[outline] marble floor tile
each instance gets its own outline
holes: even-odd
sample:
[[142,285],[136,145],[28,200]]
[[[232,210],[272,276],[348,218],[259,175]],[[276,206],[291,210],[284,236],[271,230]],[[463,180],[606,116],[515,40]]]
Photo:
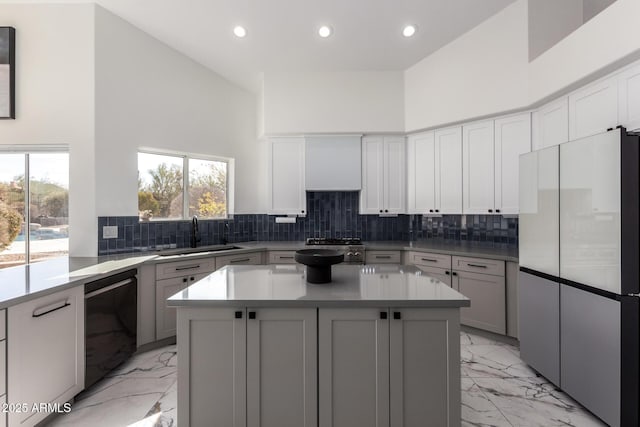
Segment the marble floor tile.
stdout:
[[175,345],[171,345],[135,356],[110,373],[107,377],[146,378],[162,378],[176,374],[177,366],[177,351]]
[[475,426],[478,427],[490,426],[503,427],[511,427],[511,425],[500,411],[489,399],[475,383],[471,378],[462,378],[461,401],[462,405],[461,410],[462,426],[467,427]]
[[53,420],[49,425],[56,426],[81,426],[104,427],[126,426],[142,419],[148,414],[150,408],[158,402],[175,381],[175,378],[137,378],[133,379],[109,378],[100,383],[99,391],[89,390],[84,396],[80,396],[72,406],[71,412]]
[[479,378],[486,377],[498,377],[502,378],[519,377],[529,377],[536,376],[535,372],[528,367],[518,356],[505,345],[489,344],[479,344],[477,345],[467,345],[461,346],[461,375],[464,377]]
[[563,393],[556,390],[554,386],[541,378],[530,377],[526,378],[474,378],[473,380],[489,399],[504,415],[513,426],[532,427],[572,426],[581,427],[600,427],[606,425],[595,417]]

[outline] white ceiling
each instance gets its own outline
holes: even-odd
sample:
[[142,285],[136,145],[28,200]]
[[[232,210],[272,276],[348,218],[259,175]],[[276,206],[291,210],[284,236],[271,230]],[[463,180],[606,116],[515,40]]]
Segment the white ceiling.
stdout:
[[[125,19],[149,34],[243,87],[253,90],[259,88],[260,72],[289,70],[338,71],[369,70],[404,70],[493,15],[515,0],[95,0],[98,4]],[[317,27],[324,23],[334,28],[334,35],[325,40],[317,36]],[[419,30],[413,38],[405,39],[401,34],[402,27],[409,23],[417,25]],[[245,39],[237,39],[231,31],[235,25],[244,25],[249,32]],[[84,0],[65,0],[69,3],[88,1]],[[46,0],[31,0],[40,3],[51,2]]]

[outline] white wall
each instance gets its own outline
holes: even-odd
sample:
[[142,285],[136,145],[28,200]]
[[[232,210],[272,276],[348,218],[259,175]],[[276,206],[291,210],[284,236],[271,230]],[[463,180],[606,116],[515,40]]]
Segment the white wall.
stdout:
[[137,215],[137,151],[140,146],[191,153],[235,158],[235,213],[264,212],[263,183],[264,160],[256,149],[257,137],[256,96],[228,82],[218,75],[158,41],[105,9],[96,7],[96,156],[99,160],[96,171],[97,216],[122,215]]
[[16,27],[16,120],[0,120],[0,144],[68,145],[70,152],[70,254],[75,255],[94,255],[97,247],[97,227],[94,184],[94,34],[93,5],[36,4],[0,4],[0,14],[2,25]]
[[529,46],[529,59],[531,60],[537,57],[559,41],[578,28],[583,24],[583,0],[536,0],[534,1],[529,1],[528,8]]
[[527,0],[519,0],[484,22],[405,71],[405,131],[412,131],[497,113],[525,106],[528,102],[528,89],[527,85],[528,67]]
[[531,62],[529,68],[530,102],[535,102],[550,97],[587,79],[603,75],[625,63],[640,57],[640,26],[637,21],[640,16],[640,0],[618,0],[568,36]]
[[404,130],[403,72],[399,71],[354,71],[352,72],[265,72],[264,77],[264,130],[267,135],[313,133],[387,132],[400,132]]

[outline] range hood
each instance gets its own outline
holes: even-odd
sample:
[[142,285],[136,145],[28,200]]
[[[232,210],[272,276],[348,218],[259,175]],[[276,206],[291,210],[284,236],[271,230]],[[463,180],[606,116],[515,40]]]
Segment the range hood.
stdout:
[[310,191],[361,191],[361,135],[341,135],[337,136],[305,136],[305,190]]

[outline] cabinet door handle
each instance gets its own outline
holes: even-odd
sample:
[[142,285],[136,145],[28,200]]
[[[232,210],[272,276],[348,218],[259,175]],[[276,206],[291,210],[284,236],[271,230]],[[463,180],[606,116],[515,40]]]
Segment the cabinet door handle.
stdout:
[[[35,310],[32,314],[32,317],[37,318],[56,311],[62,309],[71,305],[67,300],[64,300]],[[57,305],[60,304],[62,305]],[[49,308],[52,307],[54,308]],[[40,311],[43,310],[45,311]]]
[[401,319],[402,318],[401,313],[402,312],[395,311],[393,314],[393,318],[397,320]]
[[439,209],[436,209],[435,212],[438,213],[439,213]]
[[492,209],[488,209],[488,212],[491,213],[494,211]]
[[193,281],[196,279],[192,276],[191,278],[190,276],[190,280]]
[[445,272],[446,275],[450,275],[451,273],[448,271]]
[[384,210],[379,210],[380,213],[384,212],[382,211]]
[[242,311],[235,311],[235,318],[237,319],[241,319],[243,314]]
[[496,213],[500,213],[500,209],[496,209],[495,211]]
[[421,258],[422,261],[435,262],[437,262],[437,260],[435,259]]
[[196,269],[200,268],[200,265],[190,265],[188,266],[177,267],[176,266],[175,271],[183,271],[187,270]]
[[452,272],[453,277],[454,276],[457,276],[458,275],[457,272],[453,271],[455,272]]
[[378,314],[380,314],[380,319],[385,320],[387,319],[388,315],[386,311],[382,311]]
[[248,314],[249,319],[256,319],[256,312],[254,311],[250,311]]
[[389,255],[375,255],[375,258],[378,259],[389,259],[392,257]]
[[388,212],[388,209],[385,209],[385,212]]
[[187,282],[187,278],[186,277],[182,279],[183,283],[186,283]]
[[476,264],[467,263],[467,265],[471,267],[482,268],[487,268],[487,266],[486,265],[482,265]]
[[242,258],[244,259],[240,259],[230,260],[230,264],[231,263],[246,262],[252,260],[249,258]]
[[429,212],[432,213],[435,211],[432,209],[430,209]]

